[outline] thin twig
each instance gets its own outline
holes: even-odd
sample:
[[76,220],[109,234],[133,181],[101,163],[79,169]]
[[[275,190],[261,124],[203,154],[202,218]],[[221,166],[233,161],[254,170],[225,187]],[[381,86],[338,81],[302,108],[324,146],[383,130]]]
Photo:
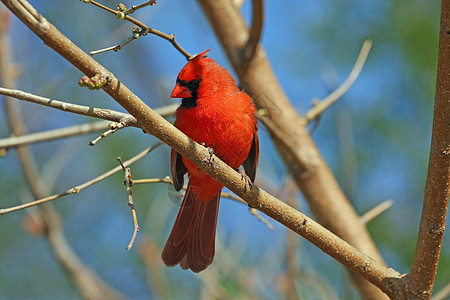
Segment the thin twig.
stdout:
[[98,108],[88,106],[80,105],[58,100],[48,98],[39,96],[29,93],[18,90],[4,88],[0,86],[0,94],[33,103],[46,106],[60,110],[64,111],[78,114],[92,117],[99,118],[111,121],[119,122],[123,119],[131,119],[128,121],[131,126],[141,128],[140,124],[136,120],[134,117],[129,114],[108,109]]
[[[250,207],[249,208],[250,214],[251,214],[264,224],[271,230],[274,228],[270,221],[265,218],[261,215],[257,209]],[[243,204],[248,205],[247,203],[240,198],[229,192],[224,192],[220,194],[222,198],[228,198],[234,200]]]
[[133,184],[132,183],[131,169],[129,167],[125,167],[120,157],[117,158],[124,172],[124,184],[126,187],[128,199],[128,206],[130,207],[132,214],[134,226],[134,229],[132,237],[127,247],[126,246],[126,250],[130,250],[131,249],[133,245],[138,232],[140,228],[137,220],[137,216],[136,211],[134,205],[131,188]]
[[361,216],[361,223],[362,221],[365,225],[366,224],[388,209],[393,205],[393,201],[392,199],[388,199],[374,207],[370,210],[365,213]]
[[[132,182],[133,184],[154,183],[166,183],[172,185],[173,185],[173,180],[168,176],[167,176],[163,178],[157,178],[143,179],[133,180]],[[271,230],[273,230],[273,225],[259,213],[259,211],[251,207],[250,208],[250,213],[255,216],[258,220],[262,222]],[[245,205],[247,205],[247,203],[243,200],[235,195],[229,192],[222,192],[221,194],[221,198],[228,198],[236,201]],[[183,187],[183,190],[186,190],[186,187]],[[181,194],[178,196],[182,196],[185,194]]]
[[372,46],[372,41],[368,39],[364,41],[364,42],[354,66],[352,70],[346,80],[332,93],[321,101],[316,103],[306,114],[303,118],[307,123],[315,119],[320,115],[330,106],[340,98],[343,94],[347,92],[350,87],[351,87],[358,77],[364,65],[369,53]]
[[124,128],[128,126],[130,126],[125,122],[127,121],[122,121],[118,123],[114,122],[110,123],[109,126],[110,129],[103,133],[98,137],[89,143],[90,146],[95,146],[97,142],[106,137],[109,135],[114,133],[120,129]]
[[104,48],[97,50],[90,51],[89,54],[92,56],[102,53],[114,50],[119,49],[123,47],[124,46],[119,44],[117,45],[116,45]]
[[145,30],[142,33],[143,36],[147,35],[148,33],[156,35],[168,41],[184,56],[189,60],[193,56],[183,48],[176,42],[174,34],[166,34],[158,30],[151,28],[147,26],[141,22],[135,19],[130,16],[118,11],[114,10],[95,1],[91,0],[90,3],[113,14],[117,16],[120,12],[123,14],[123,19],[128,21],[138,26]]
[[[171,185],[173,185],[173,183],[172,179],[168,176],[167,176],[163,178],[158,178],[142,179],[132,180],[133,185],[137,184],[154,183],[167,183]],[[184,186],[183,189],[186,189]]]
[[106,121],[99,121],[95,122],[71,126],[63,128],[33,133],[21,136],[13,136],[6,138],[0,139],[0,149],[4,148],[15,147],[27,144],[41,142],[63,138],[99,131],[107,129],[110,122]]
[[[125,118],[131,127],[142,128],[132,115],[130,114],[112,110],[81,105],[71,103],[60,100],[51,99],[15,89],[11,89],[0,87],[0,95],[2,95],[29,102],[49,107],[68,112],[102,119],[110,121],[119,122]],[[155,108],[154,111],[164,117],[169,117],[174,113],[179,104],[170,104],[166,106]]]
[[88,53],[92,56],[97,54],[102,53],[109,51],[113,51],[116,52],[120,51],[123,47],[133,41],[138,39],[141,36],[146,34],[146,32],[144,29],[139,32],[135,33],[134,32],[132,37],[130,37],[120,44],[119,44],[105,48],[99,50],[91,51]]
[[[58,109],[64,111],[120,123],[125,120],[127,126],[142,128],[135,118],[129,114],[112,110],[85,106],[39,96],[19,90],[11,89],[0,87],[0,94],[17,99]],[[98,131],[107,130],[109,122],[97,122],[72,126],[65,128],[33,133],[18,137],[14,136],[6,138],[0,139],[0,149],[33,143],[45,141]],[[179,104],[171,104],[169,105],[157,108],[153,110],[165,118],[173,115]]]
[[[3,215],[12,212],[27,208],[45,203],[65,196],[70,194],[74,194],[78,193],[82,190],[118,172],[122,169],[121,166],[117,166],[109,171],[91,180],[80,185],[74,187],[62,193],[43,198],[35,201],[20,205],[4,209],[0,209],[0,215]],[[158,142],[138,154],[125,162],[124,165],[128,166],[132,164],[143,157],[150,152],[162,145],[162,142]]]
[[150,5],[151,6],[155,5],[156,3],[156,1],[154,0],[149,0],[151,1],[147,1],[139,5],[134,5],[129,9],[123,12],[126,15],[132,14],[133,13],[137,10]]

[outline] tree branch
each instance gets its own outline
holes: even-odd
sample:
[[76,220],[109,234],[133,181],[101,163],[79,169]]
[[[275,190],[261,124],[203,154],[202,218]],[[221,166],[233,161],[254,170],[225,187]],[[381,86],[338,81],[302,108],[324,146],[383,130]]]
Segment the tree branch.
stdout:
[[28,144],[47,141],[57,139],[63,138],[94,132],[105,130],[109,128],[110,122],[104,121],[99,121],[97,122],[89,123],[77,125],[72,126],[58,129],[51,130],[28,134],[21,136],[12,136],[8,138],[0,139],[0,148],[6,148],[15,147]]
[[[106,283],[80,259],[72,249],[66,239],[59,215],[52,206],[40,206],[38,212],[45,226],[45,233],[54,255],[56,259],[84,298],[89,299],[98,300],[106,298],[114,300],[122,299],[121,295]],[[26,146],[17,147],[17,151],[20,163],[30,190],[35,198],[43,197],[48,192],[47,187],[41,180],[33,154],[30,148]],[[10,75],[12,60],[11,50],[9,48],[9,38],[5,32],[0,32],[0,78],[3,84],[10,87],[15,87],[15,79]],[[16,135],[22,135],[26,133],[27,129],[23,121],[20,110],[19,103],[10,99],[6,99],[5,104],[6,112],[11,131]]]
[[135,12],[137,10],[150,5],[151,6],[155,5],[156,4],[156,0],[150,0],[138,5],[134,5],[129,9],[128,9],[125,11],[124,12],[125,15],[131,14]]
[[329,107],[347,92],[350,87],[351,87],[358,77],[364,65],[369,53],[372,46],[372,41],[367,39],[364,42],[354,66],[346,80],[336,90],[321,101],[317,103],[305,114],[304,118],[307,123],[317,118],[321,114]]
[[88,106],[80,105],[58,100],[48,98],[39,96],[29,93],[18,90],[4,88],[0,86],[0,94],[33,103],[46,106],[60,110],[77,114],[87,116],[98,118],[111,121],[118,122],[125,119],[130,119],[128,122],[130,126],[141,128],[141,127],[133,116],[129,114],[108,109],[97,108]]
[[[57,199],[71,194],[76,194],[84,189],[105,179],[109,177],[122,170],[122,166],[118,166],[84,183],[69,189],[62,193],[52,195],[47,197],[43,197],[40,199],[20,205],[4,209],[0,209],[0,215],[3,215],[12,212],[28,208],[34,206],[43,204]],[[135,156],[124,162],[123,164],[126,168],[140,159],[161,145],[163,143],[158,142],[144,150]]]
[[[277,149],[297,184],[302,191],[312,211],[321,224],[378,261],[384,262],[365,226],[361,223],[358,215],[341,189],[331,171],[318,150],[308,131],[305,120],[300,118],[282,89],[273,72],[262,46],[258,45],[254,58],[248,67],[242,64],[242,50],[246,45],[249,35],[247,26],[242,16],[233,4],[227,0],[199,0],[200,5],[208,18],[232,65],[240,79],[241,86],[254,100],[258,108],[266,111],[267,115],[260,118],[268,130]],[[367,300],[371,299],[378,300],[388,298],[383,293],[365,281],[352,274],[352,278],[362,297]]]
[[365,254],[356,249],[311,219],[262,190],[255,185],[244,193],[245,182],[241,179],[241,175],[218,158],[211,160],[209,151],[188,137],[147,106],[111,73],[79,48],[63,35],[43,17],[36,12],[26,0],[1,0],[5,5],[49,46],[88,76],[99,74],[108,79],[108,84],[102,87],[107,93],[135,117],[145,130],[152,134],[181,154],[246,201],[250,206],[258,209],[301,235],[349,268],[373,283],[390,295],[395,295],[395,282],[401,279],[401,275],[397,272],[384,266]]
[[388,209],[393,205],[393,200],[391,199],[389,199],[379,204],[368,211],[361,216],[361,222],[365,224],[366,224]]
[[263,0],[252,0],[252,23],[250,31],[248,40],[244,48],[243,63],[249,64],[254,57],[261,38],[263,24],[264,18],[264,11]]
[[431,144],[423,207],[416,249],[412,264],[409,280],[406,284],[411,298],[418,299],[430,299],[437,268],[445,226],[450,187],[450,132],[449,119],[450,79],[450,1],[441,1],[441,22],[439,38],[438,64]]
[[124,172],[124,184],[126,187],[127,194],[128,198],[128,206],[130,207],[132,215],[134,227],[133,234],[131,239],[127,247],[126,248],[127,251],[131,249],[133,245],[138,232],[140,230],[140,226],[138,224],[136,209],[135,208],[131,189],[132,187],[132,180],[131,169],[123,164],[121,158],[117,156],[117,159],[119,162]]
[[[11,89],[0,87],[0,94],[20,100],[46,106],[64,111],[111,121],[119,123],[126,122],[126,125],[143,129],[132,115],[125,113],[107,109],[85,106],[39,96],[19,90]],[[108,130],[110,122],[96,122],[93,123],[77,125],[65,128],[46,131],[45,132],[33,133],[22,136],[16,136],[0,139],[0,148],[14,147],[20,145],[44,141],[97,131]],[[154,111],[165,117],[172,116],[179,104],[172,104],[162,107],[156,108]]]
[[[151,28],[147,26],[141,22],[122,12],[123,16],[123,19],[128,21],[138,26],[145,31],[140,34],[144,36],[149,33],[160,37],[168,41],[188,60],[192,58],[192,55],[179,45],[175,38],[174,34],[166,34],[158,30]],[[91,0],[89,2],[96,6],[105,10],[117,16],[120,12],[109,8],[95,1]]]
[[[168,176],[167,176],[163,178],[156,178],[140,179],[132,180],[132,184],[134,185],[138,184],[153,183],[165,183],[169,184],[173,186],[173,180]],[[265,224],[270,230],[273,230],[273,225],[260,214],[259,213],[256,209],[250,207],[250,213],[255,216],[258,220]],[[249,205],[245,201],[240,198],[229,192],[222,192],[221,194],[221,198],[227,198],[238,202],[242,204]],[[183,190],[187,190],[187,187],[183,186]],[[180,195],[183,196],[183,194]]]

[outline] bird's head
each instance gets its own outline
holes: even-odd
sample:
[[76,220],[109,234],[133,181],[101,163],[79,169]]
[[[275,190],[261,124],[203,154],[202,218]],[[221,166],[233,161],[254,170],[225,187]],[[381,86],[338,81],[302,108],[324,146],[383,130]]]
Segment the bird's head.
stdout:
[[209,99],[224,86],[229,85],[235,86],[235,82],[227,70],[217,64],[213,59],[206,57],[206,53],[211,50],[209,49],[202,52],[189,61],[182,69],[179,73],[176,82],[176,84],[170,96],[172,98],[182,98],[182,107],[188,108],[197,106],[198,104],[197,100],[200,98],[207,98]]
[[190,103],[192,106],[196,106],[195,102],[198,96],[198,90],[204,74],[205,63],[204,60],[206,59],[210,61],[212,60],[205,57],[207,52],[211,50],[209,49],[202,52],[189,61],[183,68],[179,73],[176,82],[176,84],[171,94],[170,98],[183,98],[183,102],[186,104]]

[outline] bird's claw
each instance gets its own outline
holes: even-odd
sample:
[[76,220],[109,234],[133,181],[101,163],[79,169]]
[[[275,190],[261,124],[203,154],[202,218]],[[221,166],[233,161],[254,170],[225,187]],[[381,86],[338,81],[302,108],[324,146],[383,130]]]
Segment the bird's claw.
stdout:
[[237,169],[238,173],[241,174],[241,180],[245,180],[244,194],[245,193],[246,193],[249,188],[251,188],[252,184],[251,180],[245,172],[245,171],[241,169]]
[[209,162],[211,163],[213,161],[214,149],[210,147],[207,147],[205,143],[203,142],[199,144],[203,146],[206,148],[207,148],[208,151],[210,156],[209,157]]

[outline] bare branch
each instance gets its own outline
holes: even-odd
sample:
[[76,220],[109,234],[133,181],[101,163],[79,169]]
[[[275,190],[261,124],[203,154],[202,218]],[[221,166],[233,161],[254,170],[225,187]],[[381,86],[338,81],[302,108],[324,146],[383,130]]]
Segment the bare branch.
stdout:
[[125,12],[116,11],[105,6],[95,1],[88,1],[96,6],[109,12],[117,16],[120,15],[122,19],[126,20],[138,26],[144,30],[141,35],[144,36],[148,34],[148,33],[156,35],[168,41],[184,56],[188,59],[188,60],[192,58],[191,54],[183,48],[176,42],[174,34],[166,34],[158,30],[151,28],[147,26],[141,22],[124,13]]
[[124,172],[124,184],[126,187],[128,199],[128,206],[130,207],[132,214],[134,226],[134,229],[132,237],[127,247],[126,246],[126,250],[130,250],[131,249],[133,245],[138,232],[140,228],[138,224],[136,212],[134,205],[131,188],[132,186],[132,181],[131,170],[129,167],[125,167],[120,157],[117,158]]
[[151,6],[155,5],[156,4],[156,0],[150,0],[138,5],[134,5],[129,9],[125,11],[124,12],[125,15],[128,15],[133,13],[137,10],[150,5]]
[[[117,122],[126,119],[130,126],[140,128],[142,128],[132,115],[125,113],[112,110],[85,106],[39,96],[19,90],[0,87],[0,95],[3,95],[17,99],[37,104],[46,106],[68,112],[102,119]],[[154,111],[164,117],[172,116],[179,104],[171,104],[166,106],[155,108]]]
[[[93,56],[93,55],[97,54],[102,53],[113,50],[114,52],[118,52],[119,51],[126,45],[133,41],[138,39],[141,36],[146,34],[145,30],[143,29],[140,31],[137,29],[137,33],[136,31],[135,33],[135,28],[133,28],[133,35],[120,44],[114,45],[116,46],[111,46],[106,48],[94,51],[90,51],[89,54]],[[139,27],[136,26],[136,29],[137,28]]]
[[321,114],[329,107],[347,92],[350,87],[351,87],[358,77],[365,63],[369,53],[372,46],[372,41],[368,39],[364,41],[364,42],[354,66],[352,70],[346,80],[332,93],[321,101],[315,103],[312,109],[308,111],[304,117],[305,122],[309,122],[317,118]]
[[18,90],[9,89],[0,87],[0,94],[33,103],[46,106],[60,110],[77,114],[93,117],[116,122],[120,122],[124,119],[130,119],[128,122],[131,126],[141,128],[141,127],[134,117],[129,114],[108,109],[98,108],[75,104],[63,101],[48,98],[39,96],[29,93]]
[[108,127],[110,128],[110,129],[103,133],[98,137],[89,143],[90,146],[95,146],[97,142],[111,134],[115,133],[117,131],[128,126],[127,122],[126,120],[118,123],[114,122],[110,123]]
[[[6,214],[12,212],[38,205],[66,196],[70,194],[74,194],[78,193],[82,190],[100,181],[101,181],[118,172],[122,169],[121,166],[117,166],[109,171],[95,178],[80,185],[74,187],[62,193],[43,198],[35,201],[12,207],[3,209],[0,209],[0,215]],[[125,162],[123,166],[128,166],[132,164],[146,155],[161,145],[163,143],[158,142],[138,154]]]
[[361,223],[362,221],[365,225],[366,224],[388,209],[393,205],[393,200],[391,199],[389,199],[381,203],[362,215],[361,218]]
[[[128,126],[136,127],[143,129],[132,115],[108,109],[104,109],[85,106],[39,96],[18,90],[4,88],[0,86],[0,94],[29,102],[54,108],[64,111],[107,120],[120,123],[124,122]],[[65,128],[46,131],[37,133],[33,133],[18,137],[12,136],[12,137],[0,139],[0,149],[5,148],[13,147],[26,144],[40,142],[98,131],[106,130],[110,127],[109,122],[102,122],[91,123],[72,126]],[[164,117],[172,116],[179,104],[173,104],[162,107],[156,108],[155,111]]]
[[409,297],[419,299],[430,299],[437,269],[445,227],[450,189],[450,156],[448,152],[450,141],[449,113],[450,83],[450,1],[441,1],[441,21],[440,25],[438,59],[435,100],[431,143],[427,177],[425,185],[425,193],[417,243],[410,274],[410,282],[405,283],[410,289]]
[[254,57],[261,37],[264,18],[264,11],[263,0],[252,0],[252,23],[248,40],[244,48],[243,62],[249,64]]
[[0,139],[0,149],[5,148],[21,146],[22,145],[46,141],[63,138],[105,130],[109,127],[110,122],[106,121],[100,121],[96,122],[77,125],[72,126],[63,128],[33,133],[21,136],[14,136],[7,138]]
[[[131,181],[134,184],[155,183],[166,183],[172,185],[173,185],[173,180],[168,176],[162,178],[139,179]],[[250,208],[250,213],[255,216],[258,220],[262,222],[271,230],[273,230],[273,225],[266,219],[255,209],[251,207]],[[243,204],[247,205],[247,202],[244,201],[240,198],[229,192],[222,192],[221,194],[221,198],[226,198],[231,199]],[[186,187],[183,187],[183,190],[186,190]],[[181,197],[184,194],[180,194]]]

